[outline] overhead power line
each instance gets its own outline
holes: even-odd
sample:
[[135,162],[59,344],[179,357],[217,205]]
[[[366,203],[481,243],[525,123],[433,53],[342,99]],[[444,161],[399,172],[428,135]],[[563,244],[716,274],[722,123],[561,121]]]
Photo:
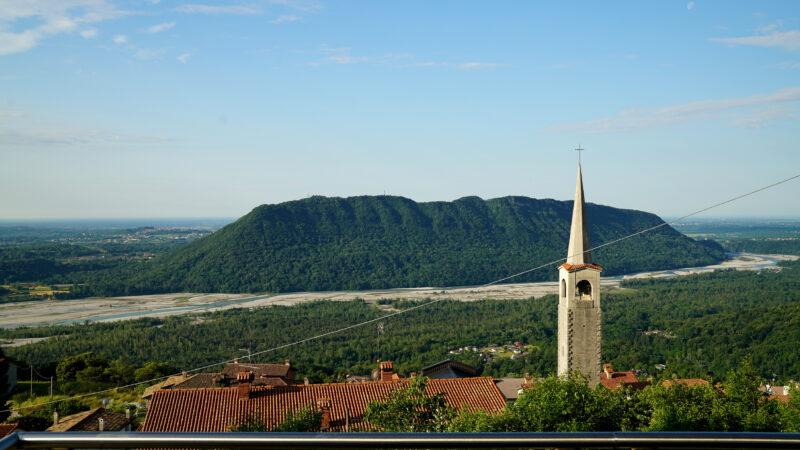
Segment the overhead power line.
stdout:
[[[653,231],[662,227],[675,224],[686,219],[730,203],[799,178],[800,174],[776,182],[687,214],[669,222],[664,222],[660,224],[599,245],[590,249],[534,267],[476,287],[478,289],[491,286],[556,264],[565,261],[570,257],[575,256],[613,245],[631,238]],[[448,298],[440,298],[418,305],[358,323],[278,346],[249,354],[251,357],[272,352],[357,328],[412,311],[429,306],[447,299]],[[239,358],[206,365],[170,375],[89,393],[82,394],[63,399],[50,401],[28,406],[4,410],[0,412],[8,412],[34,408],[71,399],[77,399],[158,381],[186,373],[198,372],[213,367],[234,362]],[[442,292],[446,292],[453,289],[446,289]]]

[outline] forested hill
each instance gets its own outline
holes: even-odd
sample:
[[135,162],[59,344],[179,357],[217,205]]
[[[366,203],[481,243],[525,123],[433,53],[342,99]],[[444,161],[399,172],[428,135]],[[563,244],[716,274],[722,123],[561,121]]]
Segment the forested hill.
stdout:
[[[541,200],[524,197],[507,197],[489,200],[467,197],[451,202],[418,203],[402,197],[388,196],[370,196],[334,198],[316,196],[301,200],[258,207],[235,222],[210,235],[158,257],[130,283],[157,291],[232,292],[348,290],[424,286],[446,286],[482,284],[565,256],[573,203],[569,201]],[[663,227],[656,231],[598,251],[593,255],[595,262],[604,268],[605,275],[715,263],[724,256],[720,247],[702,245],[682,235],[670,227]],[[587,204],[593,246],[662,223],[658,217],[648,213]],[[555,268],[533,272],[514,281],[555,279]]]

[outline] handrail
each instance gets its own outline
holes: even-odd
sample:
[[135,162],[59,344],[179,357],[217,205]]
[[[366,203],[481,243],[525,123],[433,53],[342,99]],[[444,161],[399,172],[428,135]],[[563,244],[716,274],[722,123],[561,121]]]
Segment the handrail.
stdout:
[[17,432],[0,440],[0,450],[51,448],[223,448],[374,448],[392,449],[409,448],[581,448],[585,447],[614,449],[619,448],[706,448],[710,449],[747,448],[800,449],[800,433],[702,432],[586,432],[564,433],[231,433],[103,432]]

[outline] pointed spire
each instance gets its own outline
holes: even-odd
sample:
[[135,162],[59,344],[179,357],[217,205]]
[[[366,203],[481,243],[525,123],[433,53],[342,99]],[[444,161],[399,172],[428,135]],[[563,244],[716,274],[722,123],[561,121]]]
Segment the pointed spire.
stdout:
[[581,167],[579,163],[571,227],[568,251],[567,264],[575,265],[584,264],[592,264],[591,260],[590,245],[586,214],[582,180]]

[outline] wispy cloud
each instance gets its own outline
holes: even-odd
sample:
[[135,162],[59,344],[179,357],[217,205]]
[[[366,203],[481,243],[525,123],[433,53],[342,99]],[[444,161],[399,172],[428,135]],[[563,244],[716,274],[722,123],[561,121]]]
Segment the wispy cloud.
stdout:
[[137,49],[134,54],[134,58],[145,61],[149,60],[158,59],[164,54],[165,50],[161,49],[153,50],[155,49]]
[[280,15],[280,16],[269,22],[274,24],[285,23],[295,22],[299,20],[300,20],[300,16],[290,15]]
[[384,57],[389,58],[398,59],[402,59],[413,58],[414,56],[413,54],[409,53],[388,53],[384,55]]
[[189,14],[223,14],[246,15],[254,15],[261,14],[263,11],[259,8],[254,6],[236,5],[216,5],[194,4],[184,4],[176,8],[176,11]]
[[159,136],[142,136],[119,134],[96,129],[74,129],[53,129],[19,130],[0,129],[0,144],[22,146],[45,145],[61,145],[65,146],[89,144],[134,143],[160,143],[171,142],[170,138]]
[[[50,36],[73,33],[85,25],[100,22],[118,17],[127,14],[105,0],[73,0],[69,1],[53,0],[2,0],[0,4],[0,55],[24,52],[33,48],[46,38]],[[7,31],[15,28],[20,31]]]
[[467,62],[465,63],[461,63],[456,66],[461,70],[484,69],[502,67],[506,65],[504,64],[489,62]]
[[724,38],[711,38],[710,40],[721,43],[732,45],[744,45],[764,47],[777,47],[789,50],[800,50],[800,31],[796,30],[784,31],[786,32],[774,31],[768,34],[742,37]]
[[147,32],[151,34],[154,34],[162,32],[172,28],[176,25],[176,22],[166,22],[154,25],[147,28]]
[[794,61],[784,61],[780,63],[775,66],[781,68],[786,69],[800,69],[800,62]]
[[324,7],[319,1],[311,0],[267,0],[268,3],[275,5],[279,5],[287,7],[293,9],[306,12],[315,12],[320,10]]
[[394,66],[398,68],[445,67],[454,68],[467,71],[477,69],[488,69],[507,66],[506,64],[483,62],[472,62],[456,63],[441,61],[417,61]]
[[352,56],[350,47],[330,47],[326,45],[320,46],[320,51],[327,55],[323,61],[316,61],[308,64],[314,66],[319,66],[324,64],[322,63],[348,64],[357,64],[369,61],[369,57],[359,56]]
[[620,111],[617,115],[586,121],[563,124],[547,127],[542,131],[553,133],[571,132],[592,134],[597,133],[612,133],[638,131],[658,127],[679,124],[721,119],[735,115],[733,125],[744,126],[757,123],[762,127],[766,122],[786,118],[797,118],[783,110],[773,109],[777,106],[800,102],[800,87],[792,87],[779,90],[773,93],[761,94],[745,97],[715,100],[706,100],[658,108],[634,108]]
[[688,10],[692,10],[694,8],[695,4],[695,2],[691,1],[686,4],[687,11]]
[[788,118],[795,119],[799,117],[795,109],[791,107],[780,105],[754,109],[744,116],[736,118],[730,122],[734,126],[742,128],[749,128],[754,129],[767,127],[769,122]]
[[115,36],[112,39],[114,43],[119,44],[123,44],[127,42],[128,40],[127,36],[125,35],[120,34]]
[[96,37],[98,34],[98,30],[95,28],[91,28],[83,30],[80,33],[81,36],[86,39],[90,39]]
[[184,53],[180,55],[177,58],[178,61],[184,64],[187,63],[191,56],[191,53]]

